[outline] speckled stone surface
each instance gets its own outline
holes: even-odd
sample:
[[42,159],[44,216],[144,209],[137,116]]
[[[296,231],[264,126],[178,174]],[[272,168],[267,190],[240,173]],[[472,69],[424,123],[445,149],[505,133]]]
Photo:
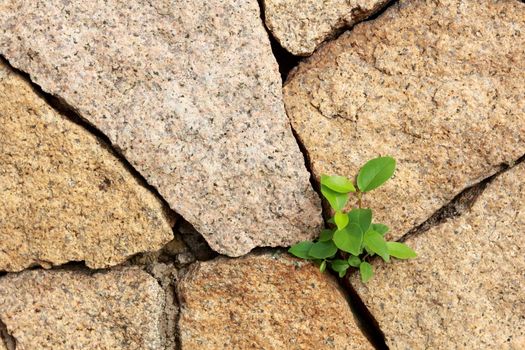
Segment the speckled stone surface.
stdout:
[[470,212],[437,226],[407,241],[420,255],[416,260],[383,264],[376,260],[376,276],[365,286],[354,278],[353,284],[369,309],[377,319],[391,349],[523,349],[525,345],[525,234],[525,162],[497,177],[477,200]]
[[364,205],[373,208],[378,220],[392,227],[390,238],[399,238],[408,230],[424,221],[461,191],[496,172],[500,164],[514,161],[525,153],[525,14],[525,3],[517,1],[463,1],[443,0],[438,3],[419,0],[401,1],[390,7],[377,19],[359,24],[352,30],[324,47],[300,66],[284,87],[286,109],[296,131],[308,151],[316,178],[324,173],[353,176],[366,161],[379,155],[391,155],[398,160],[396,175],[386,185],[364,196]]
[[171,226],[173,222],[163,204],[150,191],[143,187],[116,157],[95,137],[83,128],[73,123],[50,107],[23,79],[0,61],[0,271],[18,271],[33,265],[41,265],[48,267],[72,261],[85,261],[89,267],[98,268],[114,265],[139,252],[158,250],[173,237]]
[[85,349],[130,350],[164,350],[161,327],[162,311],[165,301],[162,289],[155,279],[146,273],[136,268],[120,269],[116,268],[111,271],[88,274],[82,271],[47,270],[32,270],[0,277],[0,318],[6,325],[9,333],[16,339],[16,350],[44,349],[61,350]]
[[359,329],[345,297],[332,277],[326,274],[321,274],[316,266],[283,255],[251,254],[234,260],[222,258],[199,263],[179,281],[178,289],[181,311],[179,326],[182,348],[186,350],[193,349],[373,349]]
[[264,4],[265,20],[267,27],[284,48],[295,55],[305,56],[309,55],[324,41],[335,35],[344,28],[348,28],[382,8],[389,0],[348,0],[344,1],[338,0],[263,0]]
[[26,72],[46,91],[59,96],[76,109],[80,115],[98,127],[170,204],[202,234],[216,251],[230,255],[242,255],[256,246],[285,246],[317,235],[321,224],[319,199],[311,187],[303,157],[293,136],[283,107],[280,75],[262,22],[257,0],[167,1],[145,2],[40,0],[36,1],[7,0],[0,3],[0,52],[16,67]]

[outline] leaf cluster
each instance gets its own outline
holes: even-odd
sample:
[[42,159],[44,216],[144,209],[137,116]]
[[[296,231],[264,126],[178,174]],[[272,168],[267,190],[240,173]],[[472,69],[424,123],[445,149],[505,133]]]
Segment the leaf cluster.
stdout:
[[[343,278],[351,267],[359,270],[362,280],[365,284],[373,275],[373,267],[367,260],[374,255],[378,255],[386,262],[390,262],[390,258],[406,259],[415,258],[416,254],[411,248],[401,242],[387,242],[384,237],[389,230],[387,225],[372,222],[372,209],[362,207],[362,195],[379,187],[393,176],[397,162],[391,157],[378,157],[367,162],[359,171],[356,180],[356,185],[349,179],[343,176],[321,176],[321,192],[328,202],[335,213],[332,218],[328,221],[331,227],[323,230],[316,241],[305,241],[295,244],[289,249],[290,253],[300,258],[314,260],[319,264],[321,272],[324,272],[327,266]],[[355,194],[357,198],[357,207],[345,210],[349,200],[350,194]]]

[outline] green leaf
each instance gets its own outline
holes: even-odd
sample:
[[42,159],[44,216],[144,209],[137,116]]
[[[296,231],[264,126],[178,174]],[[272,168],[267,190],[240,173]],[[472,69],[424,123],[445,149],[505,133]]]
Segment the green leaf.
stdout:
[[358,224],[362,231],[362,232],[366,232],[369,228],[372,221],[372,213],[371,209],[367,209],[355,208],[357,209],[352,209],[348,214],[349,219],[351,223],[353,223]]
[[349,221],[349,219],[348,215],[340,211],[337,211],[334,217],[335,224],[337,225],[338,230],[341,230],[346,227]]
[[365,233],[364,238],[364,243],[367,248],[380,256],[387,262],[390,260],[389,250],[387,246],[386,242],[383,236],[377,232],[372,230],[370,230]]
[[333,217],[329,219],[326,221],[331,224],[335,224],[334,218]]
[[359,266],[361,263],[361,259],[359,257],[352,255],[348,258],[348,264],[353,267],[359,267]]
[[310,241],[303,241],[291,246],[287,251],[297,257],[305,259],[312,259],[312,257],[310,257],[308,253],[314,243]]
[[320,265],[320,272],[323,273],[326,269],[326,260],[323,260],[321,264]]
[[333,236],[335,230],[327,229],[323,229],[318,239],[319,242],[324,242],[332,240]]
[[347,193],[343,194],[332,190],[326,186],[322,185],[321,188],[321,192],[323,195],[328,201],[330,205],[335,211],[339,211],[343,209],[348,201],[348,197],[349,197]]
[[312,245],[308,253],[308,255],[312,257],[312,258],[323,259],[333,256],[337,252],[337,248],[334,243],[333,241],[327,241],[325,242],[317,242]]
[[390,178],[393,174],[396,166],[396,162],[393,158],[389,157],[378,157],[367,162],[360,170],[357,178],[357,182],[359,189],[363,192],[367,192],[372,190],[380,186]]
[[341,193],[356,192],[356,190],[352,182],[347,178],[343,176],[333,176],[321,175],[321,184],[329,188],[334,191]]
[[372,224],[372,229],[380,234],[384,236],[389,230],[389,227],[383,224]]
[[332,260],[331,267],[333,271],[339,272],[343,270],[345,271],[348,269],[349,265],[347,261],[345,260],[338,259],[333,261]]
[[366,262],[362,262],[359,266],[360,271],[361,279],[363,283],[367,283],[373,275],[373,266]]
[[343,278],[346,274],[346,271],[348,270],[343,270],[345,271],[340,271],[338,272],[339,278]]
[[346,252],[350,253],[354,255],[360,255],[362,248],[361,250],[363,239],[363,232],[359,226],[355,223],[350,222],[343,230],[337,230],[334,234],[333,241],[338,248]]
[[386,244],[390,255],[396,258],[401,259],[408,259],[417,257],[417,256],[416,252],[406,245],[402,243],[396,242],[387,242]]

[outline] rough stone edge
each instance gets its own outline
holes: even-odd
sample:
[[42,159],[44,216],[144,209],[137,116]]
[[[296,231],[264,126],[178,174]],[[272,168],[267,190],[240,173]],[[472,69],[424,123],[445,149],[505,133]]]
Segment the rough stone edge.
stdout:
[[0,342],[3,342],[6,349],[9,350],[16,350],[16,339],[8,332],[6,324],[0,319]]
[[4,55],[0,54],[0,63],[4,64],[11,70],[29,84],[35,93],[41,98],[56,112],[70,122],[81,127],[88,133],[95,137],[103,148],[116,158],[137,182],[141,186],[150,192],[156,199],[160,201],[163,207],[164,214],[169,221],[171,227],[173,228],[175,224],[177,214],[169,205],[165,199],[160,195],[156,188],[149,184],[145,178],[138,172],[124,156],[120,149],[115,145],[113,145],[107,136],[95,126],[79,114],[75,108],[71,106],[64,100],[58,96],[49,93],[44,91],[41,86],[34,82],[30,74],[12,65]]
[[[458,218],[469,211],[491,183],[500,176],[511,170],[516,166],[525,161],[525,154],[510,164],[500,164],[500,170],[471,186],[466,188],[458,194],[450,201],[444,205],[419,225],[414,227],[397,240],[399,242],[404,242],[410,238],[416,236],[423,234],[432,228],[453,219]],[[357,313],[356,318],[364,321],[364,332],[374,346],[379,350],[388,350],[389,348],[386,342],[386,337],[373,313],[370,311],[357,291],[350,282],[351,277],[357,274],[357,270],[354,270],[339,280],[347,294],[351,297],[352,303],[352,307],[355,308]],[[368,334],[366,330],[369,326],[373,332]],[[372,266],[374,260],[378,259],[377,255],[371,260]]]
[[180,306],[178,292],[176,286],[178,270],[174,265],[166,265],[166,267],[169,271],[168,275],[161,275],[155,272],[154,268],[159,263],[155,263],[152,267],[144,267],[141,269],[156,280],[160,287],[164,292],[164,296],[165,300],[162,309],[162,317],[160,321],[160,327],[159,332],[161,335],[161,343],[163,344],[163,348],[167,350],[171,348],[175,350],[181,349],[179,330]]
[[[304,58],[310,57],[316,53],[325,44],[335,40],[345,32],[352,29],[356,25],[362,22],[375,19],[385,11],[389,7],[399,0],[383,0],[377,3],[370,11],[364,11],[359,7],[355,8],[352,12],[356,13],[351,15],[352,21],[348,22],[341,18],[332,26],[331,32],[326,35],[323,40],[315,44],[313,50],[306,52],[295,52],[286,47],[278,37],[274,35],[272,28],[273,26],[263,17],[263,22],[265,27],[273,39],[287,52],[295,57]],[[258,0],[260,4],[261,12],[265,17],[266,10],[264,2],[266,0]]]

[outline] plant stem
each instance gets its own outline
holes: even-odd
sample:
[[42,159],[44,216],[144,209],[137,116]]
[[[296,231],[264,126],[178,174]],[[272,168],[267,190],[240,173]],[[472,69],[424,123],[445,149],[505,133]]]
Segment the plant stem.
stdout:
[[362,192],[358,191],[357,193],[358,197],[358,207],[361,208],[362,206]]

